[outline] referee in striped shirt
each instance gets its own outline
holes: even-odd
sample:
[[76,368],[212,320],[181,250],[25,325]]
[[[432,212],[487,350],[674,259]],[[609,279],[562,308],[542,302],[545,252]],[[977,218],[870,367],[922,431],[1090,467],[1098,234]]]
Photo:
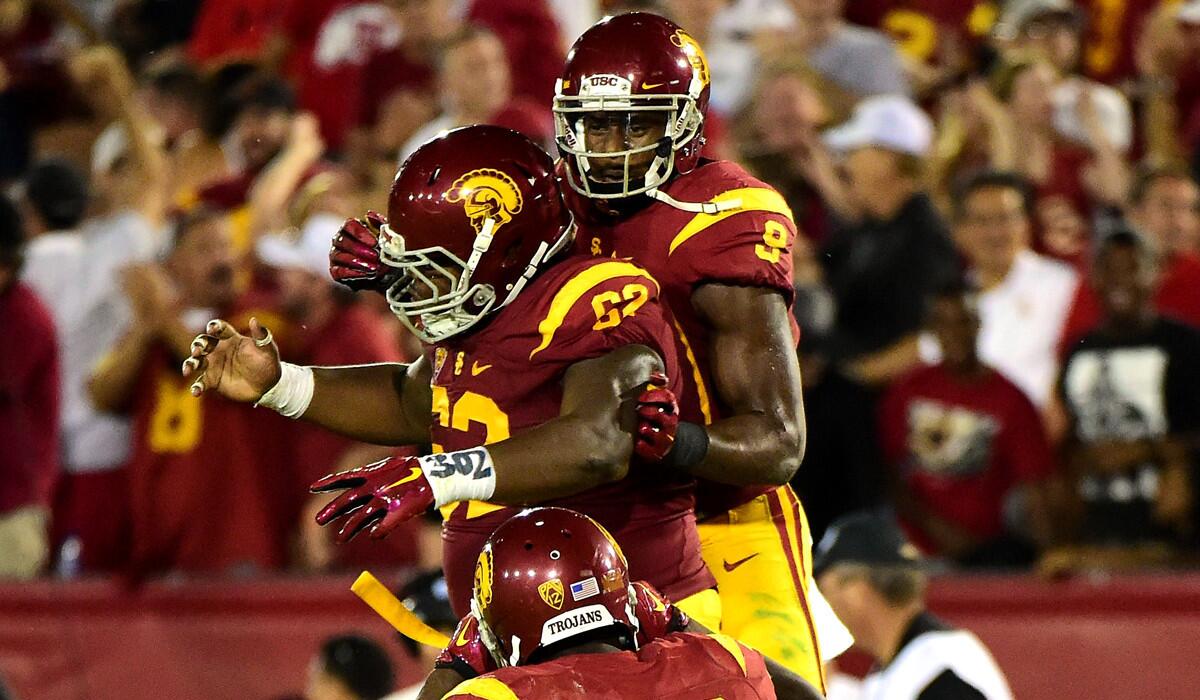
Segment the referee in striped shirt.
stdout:
[[989,652],[974,634],[950,626],[925,611],[924,596],[927,581],[926,566],[915,547],[906,541],[894,519],[879,514],[862,512],[845,516],[832,524],[814,554],[814,570],[820,590],[855,638],[856,645],[876,659],[875,667],[863,682],[861,700],[1009,700],[1013,697],[1005,679]]

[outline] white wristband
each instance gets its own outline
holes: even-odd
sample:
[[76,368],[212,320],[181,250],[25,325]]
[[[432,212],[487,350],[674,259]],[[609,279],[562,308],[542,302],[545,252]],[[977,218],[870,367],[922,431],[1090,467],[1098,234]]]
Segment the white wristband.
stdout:
[[422,457],[418,460],[433,492],[436,508],[459,501],[472,500],[487,500],[494,494],[496,482],[495,469],[490,453],[482,446],[453,452],[435,454]]
[[280,379],[271,389],[264,393],[255,406],[261,406],[272,409],[284,416],[293,419],[303,415],[308,408],[313,396],[315,387],[314,375],[311,367],[296,365],[282,361]]

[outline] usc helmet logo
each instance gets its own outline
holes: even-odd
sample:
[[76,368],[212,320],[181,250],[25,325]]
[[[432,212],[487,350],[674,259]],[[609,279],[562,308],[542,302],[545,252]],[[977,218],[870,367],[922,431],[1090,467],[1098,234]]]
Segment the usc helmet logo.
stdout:
[[488,607],[492,599],[493,577],[492,554],[490,548],[485,548],[480,554],[475,568],[474,581],[475,597],[481,610]]
[[494,220],[493,232],[510,221],[523,208],[523,198],[516,182],[507,174],[496,169],[484,168],[468,172],[456,179],[446,194],[446,202],[463,202],[466,213],[469,218],[476,233],[481,232],[485,221],[490,218]]
[[557,610],[561,610],[564,600],[564,588],[561,579],[555,578],[544,582],[538,586],[538,592],[543,601],[551,607]]
[[710,81],[709,69],[705,55],[699,43],[682,29],[677,29],[671,37],[670,42],[684,51],[693,70],[695,75],[699,77],[703,84],[708,85]]

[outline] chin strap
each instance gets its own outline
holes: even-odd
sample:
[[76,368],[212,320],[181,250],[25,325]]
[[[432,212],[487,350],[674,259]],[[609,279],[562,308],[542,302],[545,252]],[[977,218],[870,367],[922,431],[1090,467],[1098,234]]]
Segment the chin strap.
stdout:
[[679,210],[693,213],[716,214],[742,207],[742,198],[736,198],[715,202],[682,202],[656,188],[645,191],[646,196]]

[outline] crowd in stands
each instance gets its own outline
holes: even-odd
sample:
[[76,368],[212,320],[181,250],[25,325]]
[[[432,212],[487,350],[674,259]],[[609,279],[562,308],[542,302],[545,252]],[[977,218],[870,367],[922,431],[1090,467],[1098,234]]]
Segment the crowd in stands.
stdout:
[[713,73],[705,155],[736,160],[784,194],[802,234],[793,247],[808,428],[807,455],[795,482],[817,535],[840,514],[865,508],[892,508],[914,543],[958,566],[1034,568],[1045,573],[1189,565],[1200,555],[1200,0],[1084,0],[0,0],[0,578],[110,571],[131,577],[325,571],[368,564],[426,567],[438,561],[436,531],[418,524],[383,541],[339,547],[314,523],[305,485],[320,475],[392,454],[253,407],[193,396],[178,370],[193,337],[210,317],[268,326],[288,362],[325,365],[406,360],[422,352],[382,302],[335,287],[326,270],[329,240],[344,218],[383,208],[397,165],[421,143],[445,129],[486,121],[513,128],[552,148],[551,96],[573,37],[604,14],[647,9],[675,19],[704,46]]

